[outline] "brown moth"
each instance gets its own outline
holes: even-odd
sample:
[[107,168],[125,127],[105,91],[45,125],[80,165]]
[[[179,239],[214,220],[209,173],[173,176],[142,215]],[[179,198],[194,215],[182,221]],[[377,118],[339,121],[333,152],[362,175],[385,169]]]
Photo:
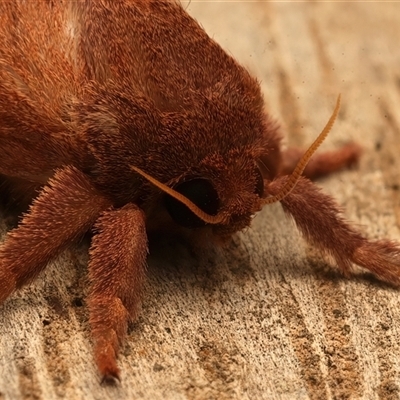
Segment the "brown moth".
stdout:
[[335,152],[317,155],[308,163],[311,156],[328,132],[338,112],[339,101],[327,126],[303,157],[298,150],[281,151],[281,129],[265,110],[258,82],[230,56],[225,53],[177,3],[171,1],[139,0],[48,1],[0,2],[0,164],[1,196],[21,206],[33,200],[17,227],[9,232],[0,248],[0,302],[6,300],[15,290],[32,281],[63,249],[89,232],[93,233],[88,269],[91,286],[87,301],[97,366],[104,378],[120,378],[116,358],[130,320],[136,319],[145,270],[147,251],[147,233],[154,230],[191,230],[201,238],[224,239],[249,225],[252,216],[266,204],[279,200],[286,214],[292,217],[307,240],[333,258],[342,272],[349,276],[353,263],[364,267],[380,279],[395,285],[400,285],[400,244],[388,240],[370,241],[344,220],[336,203],[309,180],[353,163],[359,157],[359,147],[351,144]]

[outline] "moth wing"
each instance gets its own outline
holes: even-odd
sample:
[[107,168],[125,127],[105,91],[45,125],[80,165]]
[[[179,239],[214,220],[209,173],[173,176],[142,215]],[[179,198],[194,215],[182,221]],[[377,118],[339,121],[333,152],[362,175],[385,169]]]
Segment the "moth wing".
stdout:
[[56,168],[73,160],[74,136],[74,126],[69,117],[69,110],[78,94],[78,85],[76,78],[79,65],[72,62],[74,47],[74,27],[68,28],[67,19],[70,8],[57,3],[44,1],[36,2],[0,2],[0,174],[26,179],[37,182],[45,182]]
[[117,4],[112,0],[99,2],[76,2],[77,13],[81,16],[81,33],[79,47],[82,51],[81,56],[84,61],[87,78],[103,84],[109,79],[125,88],[130,88],[153,100],[160,111],[175,111],[190,106],[190,94],[196,92],[206,93],[209,88],[226,86],[224,80],[232,80],[239,75],[243,79],[243,70],[232,57],[228,56],[217,43],[212,40],[195,20],[189,16],[178,2],[153,0],[141,1],[126,0]]

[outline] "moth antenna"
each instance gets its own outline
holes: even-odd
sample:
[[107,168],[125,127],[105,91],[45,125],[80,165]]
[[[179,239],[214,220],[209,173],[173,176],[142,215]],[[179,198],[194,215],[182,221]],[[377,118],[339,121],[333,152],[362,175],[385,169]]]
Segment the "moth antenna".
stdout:
[[340,107],[341,97],[340,93],[336,102],[335,108],[329,120],[326,125],[317,138],[307,150],[297,164],[294,170],[286,183],[279,193],[274,196],[268,197],[262,201],[262,205],[271,204],[280,201],[285,197],[293,190],[302,174],[310,159],[315,152],[327,136],[333,125],[337,117]]
[[202,210],[195,204],[186,197],[180,193],[171,188],[154,178],[135,166],[131,166],[131,169],[140,175],[162,191],[167,194],[179,201],[192,211],[195,215],[206,223],[211,224],[218,224],[226,222],[226,218],[221,212],[216,215],[211,215],[207,213]]

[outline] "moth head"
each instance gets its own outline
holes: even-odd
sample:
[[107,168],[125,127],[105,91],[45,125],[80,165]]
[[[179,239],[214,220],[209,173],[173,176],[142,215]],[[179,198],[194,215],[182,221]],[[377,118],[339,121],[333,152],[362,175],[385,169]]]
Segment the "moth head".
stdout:
[[298,163],[295,169],[280,192],[274,196],[264,197],[265,190],[264,185],[264,180],[260,171],[255,165],[252,173],[253,189],[253,193],[249,193],[250,205],[244,217],[235,221],[235,215],[240,216],[240,213],[227,209],[222,206],[218,191],[211,180],[201,177],[194,177],[178,183],[174,186],[170,187],[154,178],[145,172],[134,166],[130,166],[133,170],[151,183],[165,193],[165,206],[173,220],[180,225],[187,228],[196,228],[208,225],[214,225],[229,226],[232,232],[244,227],[251,217],[251,213],[258,210],[264,205],[280,201],[292,191],[300,177],[309,160],[319,146],[328,134],[338,114],[340,106],[340,96],[339,96],[333,113],[325,127],[314,142],[308,149]]
[[[218,193],[213,184],[208,179],[202,178],[196,178],[182,182],[176,185],[173,189],[195,204],[197,206],[204,212],[211,216],[216,216],[220,208],[220,201]],[[164,198],[165,207],[172,218],[177,224],[186,228],[198,228],[206,225],[206,222],[189,209],[185,204],[173,197],[167,194]]]
[[[192,202],[209,216],[217,219],[219,224],[224,224],[229,223],[232,218],[232,213],[228,211],[221,212],[222,203],[217,189],[211,180],[199,177],[186,180],[174,186],[173,190],[182,195],[188,200]],[[188,206],[172,196],[167,194],[164,200],[167,211],[175,222],[180,225],[187,228],[199,228],[205,226],[207,222],[188,208]],[[264,190],[263,178],[259,169],[255,167],[254,172],[255,176],[254,199],[256,204],[255,207],[259,207],[258,201],[263,194]]]

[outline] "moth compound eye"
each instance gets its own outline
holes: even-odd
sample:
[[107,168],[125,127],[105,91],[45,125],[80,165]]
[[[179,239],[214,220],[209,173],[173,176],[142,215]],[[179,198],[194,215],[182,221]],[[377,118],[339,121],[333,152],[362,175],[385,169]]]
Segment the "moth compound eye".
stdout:
[[259,168],[256,168],[255,172],[256,174],[256,181],[255,192],[259,197],[263,197],[264,189],[264,181],[263,177]]
[[[211,215],[216,215],[219,208],[219,200],[217,192],[211,183],[207,179],[197,178],[192,180],[180,183],[173,188],[195,204],[205,212]],[[170,215],[175,222],[184,227],[191,228],[195,228],[205,226],[205,222],[203,221],[188,209],[184,204],[168,195],[165,195],[165,205]]]

